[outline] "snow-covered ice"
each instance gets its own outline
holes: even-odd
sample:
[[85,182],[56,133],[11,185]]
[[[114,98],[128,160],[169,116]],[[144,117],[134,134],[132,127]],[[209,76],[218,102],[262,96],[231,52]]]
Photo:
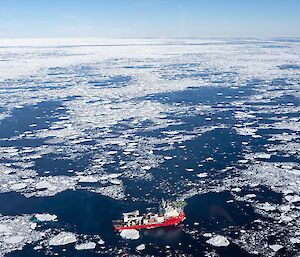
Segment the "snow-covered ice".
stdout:
[[15,235],[17,236],[12,236],[4,238],[3,242],[5,243],[12,244],[17,244],[21,243],[24,239],[24,237],[20,235]]
[[96,243],[92,242],[85,242],[87,243],[77,244],[75,245],[75,249],[78,250],[85,250],[94,249],[96,247]]
[[105,244],[105,241],[103,239],[99,239],[99,241],[97,242],[100,246],[101,245]]
[[57,216],[53,214],[44,213],[42,214],[35,214],[35,218],[38,220],[43,222],[44,221],[55,221],[57,218]]
[[49,245],[52,246],[56,246],[65,245],[77,242],[76,235],[70,232],[60,232],[60,233],[49,240]]
[[136,249],[137,251],[141,251],[145,250],[146,246],[145,248],[145,244],[141,244],[137,246]]
[[230,243],[226,237],[219,235],[217,235],[210,238],[210,239],[206,241],[206,243],[210,244],[217,247],[225,247],[229,245]]
[[281,249],[283,248],[283,246],[278,244],[273,244],[275,245],[269,245],[269,246],[272,250],[276,252]]
[[0,224],[0,233],[5,233],[9,232],[9,228],[10,229],[8,225],[4,224]]
[[120,234],[122,238],[127,239],[129,239],[134,240],[139,239],[140,235],[138,230],[132,229],[124,229],[126,230],[122,230]]
[[212,233],[204,233],[203,235],[204,237],[208,237],[208,238],[212,237]]
[[31,221],[31,215],[24,215],[22,216],[0,216],[0,256],[4,256],[7,253],[23,248],[26,244],[30,244],[42,240],[45,236],[45,231],[36,231],[32,225],[36,224]]

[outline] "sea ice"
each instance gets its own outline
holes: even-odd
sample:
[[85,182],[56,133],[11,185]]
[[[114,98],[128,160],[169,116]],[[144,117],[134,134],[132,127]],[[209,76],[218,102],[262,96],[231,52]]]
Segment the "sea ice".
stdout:
[[141,244],[137,246],[136,249],[137,251],[141,251],[145,250],[145,244]]
[[32,230],[36,229],[37,225],[37,223],[32,222],[30,225],[30,227]]
[[75,234],[74,234],[70,232],[60,232],[59,234],[50,239],[49,244],[51,246],[55,246],[66,245],[71,243],[75,243],[77,240]]
[[122,238],[127,239],[129,239],[134,240],[139,239],[140,235],[138,230],[132,229],[124,229],[126,230],[122,230],[120,234]]
[[9,188],[13,190],[18,190],[23,189],[27,187],[26,183],[15,183],[17,184],[14,184]]
[[9,228],[10,229],[8,225],[4,224],[0,224],[0,233],[5,233],[9,232]]
[[193,172],[195,170],[192,168],[186,168],[186,171],[189,172]]
[[78,250],[83,250],[94,249],[96,247],[96,243],[92,242],[85,242],[87,243],[77,244],[75,245],[75,249]]
[[[49,196],[68,189],[84,189],[118,199],[125,198],[125,191],[122,185],[111,185],[107,187],[84,187],[77,182],[94,182],[104,173],[104,166],[114,162],[114,158],[123,151],[126,159],[121,168],[126,179],[145,179],[152,178],[146,172],[153,167],[158,167],[166,158],[158,153],[173,149],[178,145],[179,149],[189,149],[182,143],[205,134],[206,127],[189,131],[179,130],[182,124],[180,120],[182,116],[199,117],[214,117],[217,108],[208,103],[195,105],[182,103],[166,104],[149,98],[156,95],[183,91],[192,86],[215,86],[220,99],[223,92],[219,90],[220,83],[224,86],[243,93],[237,97],[225,95],[226,102],[230,99],[230,106],[221,102],[216,104],[221,113],[229,108],[237,122],[234,128],[238,135],[243,135],[242,154],[245,159],[237,163],[250,168],[243,171],[236,169],[233,177],[230,171],[226,172],[223,185],[217,178],[213,178],[215,185],[211,185],[209,178],[205,179],[209,186],[196,189],[192,192],[231,190],[233,195],[245,187],[265,186],[279,193],[286,189],[292,191],[294,195],[286,194],[284,198],[292,208],[288,209],[274,204],[267,205],[258,204],[256,198],[243,198],[259,210],[265,210],[262,215],[268,216],[276,221],[266,223],[261,231],[247,243],[237,242],[254,252],[259,250],[265,256],[270,256],[271,249],[263,241],[274,227],[288,238],[297,234],[285,232],[297,229],[298,207],[292,203],[299,202],[299,169],[291,166],[276,166],[271,163],[271,155],[283,158],[298,158],[300,124],[297,115],[300,111],[299,106],[290,102],[299,98],[299,74],[291,69],[285,70],[278,68],[287,63],[298,63],[300,47],[292,42],[264,40],[242,41],[243,45],[221,40],[213,44],[209,41],[204,44],[176,45],[176,49],[167,44],[161,43],[159,48],[148,43],[145,49],[144,40],[130,42],[124,51],[124,41],[106,41],[97,45],[109,44],[104,49],[88,42],[89,47],[78,47],[71,41],[17,41],[5,40],[1,42],[0,59],[7,60],[0,63],[2,90],[0,120],[9,117],[14,109],[20,111],[28,105],[36,108],[38,103],[54,99],[63,102],[63,106],[54,111],[67,110],[60,116],[55,114],[58,119],[47,128],[38,129],[38,122],[30,121],[29,130],[12,137],[0,140],[19,145],[20,140],[37,140],[46,142],[40,147],[0,147],[0,159],[9,161],[6,166],[0,169],[0,192],[17,191],[28,197],[33,196]],[[70,160],[74,160],[88,153],[94,154],[93,149],[100,152],[101,157],[99,162],[91,164],[84,172],[75,176],[54,176],[41,180],[35,169],[35,159],[51,154],[58,155],[62,153]],[[41,238],[40,232],[31,230],[31,217],[18,218],[12,222],[6,221],[14,233],[21,230],[25,240],[20,243],[1,250],[0,254],[20,248],[25,244]],[[105,78],[113,78],[121,74],[134,78],[120,87],[111,82],[101,88],[88,81],[101,81]],[[177,184],[171,184],[166,190],[171,194],[173,190],[188,195],[190,192],[182,192],[180,183],[187,185],[194,185],[185,177]],[[257,141],[259,137],[263,137],[264,148],[269,153],[254,153],[251,140]],[[193,73],[187,71],[188,65],[193,65],[192,70],[207,73],[206,78],[189,76]],[[137,70],[124,68],[129,63],[135,65],[150,64],[150,68]],[[162,131],[160,138],[140,136],[146,132]],[[122,129],[122,134],[114,133],[116,125],[124,125],[130,128]],[[60,44],[65,46],[62,55],[60,50],[49,58],[44,57],[60,48]],[[287,221],[294,218],[288,228],[285,224],[279,224],[280,219]],[[253,90],[249,95],[243,90],[238,88],[246,86]],[[26,47],[15,50],[15,45],[30,46],[30,52]],[[38,86],[38,90],[28,90],[28,86]],[[285,96],[291,96],[289,102],[285,103]],[[218,122],[227,121],[222,117],[218,117]],[[150,96],[147,100],[138,99]],[[10,168],[9,164],[20,169]],[[105,177],[107,181],[115,178]],[[258,132],[265,129],[261,136]],[[284,102],[278,104],[278,98]],[[173,117],[179,118],[175,122]],[[146,127],[142,125],[146,121]]]
[[264,203],[260,204],[257,204],[256,206],[257,208],[265,211],[275,211],[276,209],[276,207],[267,202]]
[[252,194],[254,193],[250,194],[246,194],[244,197],[251,199],[249,198],[255,198],[256,196],[256,194]]
[[255,134],[257,131],[257,129],[248,127],[245,127],[241,128],[235,128],[238,134],[245,136],[251,136],[255,135]]
[[271,154],[263,153],[257,153],[253,156],[255,156],[255,158],[266,159],[270,159],[272,155]]
[[228,246],[230,243],[226,237],[219,235],[215,235],[217,236],[214,236],[205,242],[212,245],[214,246],[221,247],[223,247]]
[[110,179],[109,182],[115,185],[121,185],[122,183],[122,181],[118,179]]
[[58,216],[44,213],[42,214],[35,214],[35,218],[38,220],[43,222],[44,221],[53,221],[57,219],[57,217]]
[[97,177],[93,176],[78,176],[78,180],[79,178],[78,182],[83,183],[95,183],[99,181],[99,179]]
[[41,181],[37,183],[35,187],[37,188],[35,189],[47,189],[52,187],[53,186],[50,182],[46,181]]
[[204,172],[205,173],[200,173],[196,175],[200,178],[204,178],[208,176],[208,173]]
[[269,245],[269,249],[270,248],[274,251],[276,252],[281,249],[283,248],[283,246],[278,244],[273,244],[275,245]]
[[99,245],[102,245],[106,242],[102,239],[98,239],[100,240],[97,242]]
[[17,244],[21,243],[24,239],[24,237],[19,235],[15,235],[17,236],[13,236],[5,238],[4,239],[3,241],[6,243],[13,244]]
[[299,238],[293,237],[291,239],[290,237],[290,242],[293,244],[300,244],[300,236]]
[[284,198],[289,202],[293,203],[300,202],[300,196],[298,195],[286,195]]
[[32,228],[32,224],[36,224],[31,221],[32,217],[31,215],[25,215],[21,216],[0,216],[0,256],[4,256],[5,254],[16,250],[21,249],[26,245],[41,240],[45,235],[45,231],[37,231]]

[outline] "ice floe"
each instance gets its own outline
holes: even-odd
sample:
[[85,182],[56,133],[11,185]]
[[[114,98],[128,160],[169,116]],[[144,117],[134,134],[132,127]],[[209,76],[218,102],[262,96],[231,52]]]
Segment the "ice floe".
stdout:
[[146,246],[145,248],[145,244],[141,244],[137,246],[136,249],[137,251],[141,251],[145,250]]
[[139,239],[140,235],[138,230],[132,229],[124,229],[126,230],[122,230],[120,234],[122,238],[127,239],[129,239],[134,240]]
[[74,243],[77,241],[76,235],[70,232],[60,232],[59,234],[53,237],[49,240],[49,245],[52,246],[56,246],[65,245],[69,244]]
[[12,190],[17,190],[15,191],[26,188],[27,187],[26,183],[24,183],[20,182],[22,183],[17,183],[12,185],[10,188]]
[[290,242],[293,244],[300,244],[300,237],[297,238],[293,237],[291,239],[290,237]]
[[293,203],[300,202],[300,196],[298,195],[286,195],[284,198],[289,202]]
[[267,211],[274,211],[276,210],[276,206],[271,205],[271,204],[267,202],[262,204],[257,204],[256,207],[262,210]]
[[23,248],[26,244],[30,244],[38,241],[43,239],[46,233],[42,231],[35,230],[35,226],[31,225],[36,224],[31,221],[31,215],[24,215],[22,216],[0,216],[0,256],[4,256],[7,253]]
[[207,243],[214,246],[219,247],[225,247],[229,245],[230,243],[226,237],[219,235],[217,235],[210,238],[210,239],[205,242]]
[[204,172],[202,173],[197,174],[197,177],[202,178],[204,178],[208,176],[208,173]]
[[5,233],[9,232],[10,228],[8,225],[4,224],[0,224],[0,233]]
[[208,237],[208,238],[212,237],[212,233],[204,233],[203,235],[204,237]]
[[42,222],[45,221],[55,221],[57,218],[57,216],[53,214],[44,213],[42,214],[35,214],[35,218],[40,221]]
[[269,245],[269,246],[272,250],[276,252],[281,249],[283,248],[283,246],[278,244],[273,244],[275,245]]
[[98,239],[100,240],[97,242],[99,245],[102,245],[106,242],[102,239]]
[[3,241],[4,243],[11,244],[17,244],[21,243],[24,239],[24,237],[20,235],[15,235],[17,236],[12,236],[4,238]]
[[87,243],[77,244],[75,245],[75,249],[78,250],[87,250],[94,249],[96,247],[96,243],[92,242],[85,242]]

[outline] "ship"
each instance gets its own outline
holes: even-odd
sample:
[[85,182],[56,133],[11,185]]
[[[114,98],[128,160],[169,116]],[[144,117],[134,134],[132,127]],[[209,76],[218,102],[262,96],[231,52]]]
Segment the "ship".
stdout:
[[185,214],[183,210],[184,204],[183,202],[167,202],[163,200],[162,201],[159,208],[159,213],[150,212],[140,215],[140,212],[137,210],[131,212],[123,213],[123,220],[113,220],[113,226],[115,230],[120,231],[128,229],[138,229],[136,230],[145,229],[151,229],[161,227],[173,226],[178,224],[185,219]]

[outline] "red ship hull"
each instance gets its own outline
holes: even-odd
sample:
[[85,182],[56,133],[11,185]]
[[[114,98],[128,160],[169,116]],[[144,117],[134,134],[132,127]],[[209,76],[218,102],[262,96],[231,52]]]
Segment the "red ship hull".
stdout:
[[160,223],[145,224],[141,225],[125,226],[114,226],[114,228],[118,231],[129,229],[151,229],[160,227],[164,227],[169,226],[176,225],[183,221],[185,219],[185,215],[182,211],[179,215],[179,216],[167,219],[164,222]]

